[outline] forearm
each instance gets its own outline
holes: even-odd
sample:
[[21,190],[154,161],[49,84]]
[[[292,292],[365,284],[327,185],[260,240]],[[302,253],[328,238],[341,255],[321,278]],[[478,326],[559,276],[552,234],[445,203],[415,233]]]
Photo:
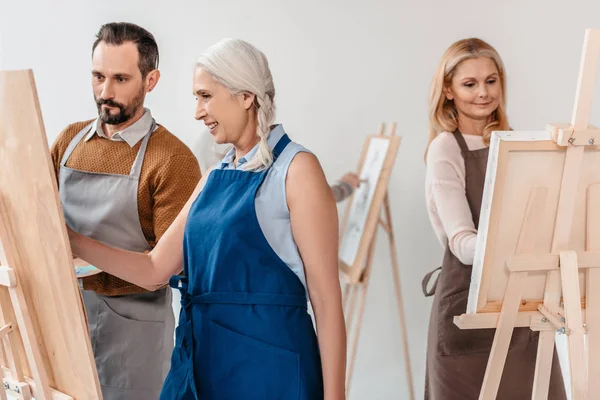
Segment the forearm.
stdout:
[[70,230],[69,235],[73,254],[100,269],[119,278],[149,290],[154,290],[164,285],[167,281],[169,277],[159,271],[153,263],[151,254],[134,252],[111,247],[97,241],[74,232]]
[[341,182],[331,186],[331,189],[334,196],[334,198],[336,202],[340,202],[344,200],[348,197],[353,194],[353,188],[349,184],[344,182]]
[[345,399],[345,381],[346,359],[346,338],[345,323],[341,306],[338,302],[333,302],[322,304],[313,301],[313,306],[317,328],[323,375],[325,400],[340,400]]
[[463,264],[468,266],[473,264],[476,245],[477,239],[477,233],[470,230],[464,230],[452,236],[449,240],[449,247],[452,252]]

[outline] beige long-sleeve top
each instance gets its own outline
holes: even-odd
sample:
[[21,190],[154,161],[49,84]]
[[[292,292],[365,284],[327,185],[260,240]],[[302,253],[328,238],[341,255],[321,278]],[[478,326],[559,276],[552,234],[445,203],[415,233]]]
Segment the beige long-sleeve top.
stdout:
[[[444,248],[447,244],[454,255],[465,265],[473,265],[477,234],[465,193],[465,165],[460,148],[452,133],[442,132],[432,141],[427,155],[426,182],[426,202],[430,221],[437,237]],[[482,136],[472,135],[463,135],[470,151],[485,148]]]

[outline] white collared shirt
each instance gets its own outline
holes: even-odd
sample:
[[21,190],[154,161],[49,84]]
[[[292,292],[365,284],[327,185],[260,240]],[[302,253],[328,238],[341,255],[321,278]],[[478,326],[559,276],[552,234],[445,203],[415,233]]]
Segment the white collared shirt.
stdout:
[[138,121],[122,130],[117,132],[110,137],[107,136],[104,132],[99,117],[95,120],[88,134],[86,135],[85,140],[87,142],[96,134],[100,137],[115,141],[125,141],[130,147],[134,147],[137,143],[147,135],[153,123],[153,118],[149,109],[144,108],[144,114]]

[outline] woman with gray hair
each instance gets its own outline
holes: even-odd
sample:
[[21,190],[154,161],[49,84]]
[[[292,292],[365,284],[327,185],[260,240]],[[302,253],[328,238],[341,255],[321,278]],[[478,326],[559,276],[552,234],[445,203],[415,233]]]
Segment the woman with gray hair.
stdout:
[[[338,224],[335,202],[317,158],[302,146],[291,141],[281,125],[273,125],[275,112],[273,80],[266,57],[255,47],[241,40],[225,39],[210,47],[198,59],[194,74],[193,92],[197,99],[195,117],[208,127],[216,143],[228,143],[234,147],[203,178],[183,210],[150,254],[133,253],[111,248],[70,231],[71,245],[77,255],[101,269],[146,288],[158,288],[167,281],[182,293],[182,306],[171,365],[161,396],[162,400],[185,399],[272,399],[333,400],[344,399],[346,339],[338,274]],[[318,332],[316,337],[307,306],[310,296]]]

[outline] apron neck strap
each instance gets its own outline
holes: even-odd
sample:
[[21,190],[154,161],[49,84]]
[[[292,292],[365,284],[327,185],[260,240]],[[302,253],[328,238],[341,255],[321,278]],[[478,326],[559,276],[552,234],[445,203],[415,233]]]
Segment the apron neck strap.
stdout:
[[457,129],[457,130],[453,132],[453,136],[454,136],[460,148],[463,155],[463,156],[468,153],[469,153],[469,150],[465,140],[461,132]]
[[280,139],[273,150],[273,162],[277,161],[276,160],[291,141],[286,133]]
[[139,150],[130,172],[130,176],[137,177],[140,175],[147,146],[150,137],[156,128],[158,126],[153,118],[153,121],[149,131],[143,139]]
[[90,130],[94,124],[93,122],[86,126],[72,139],[64,153],[59,166],[64,167],[67,161],[74,149],[81,140]]

